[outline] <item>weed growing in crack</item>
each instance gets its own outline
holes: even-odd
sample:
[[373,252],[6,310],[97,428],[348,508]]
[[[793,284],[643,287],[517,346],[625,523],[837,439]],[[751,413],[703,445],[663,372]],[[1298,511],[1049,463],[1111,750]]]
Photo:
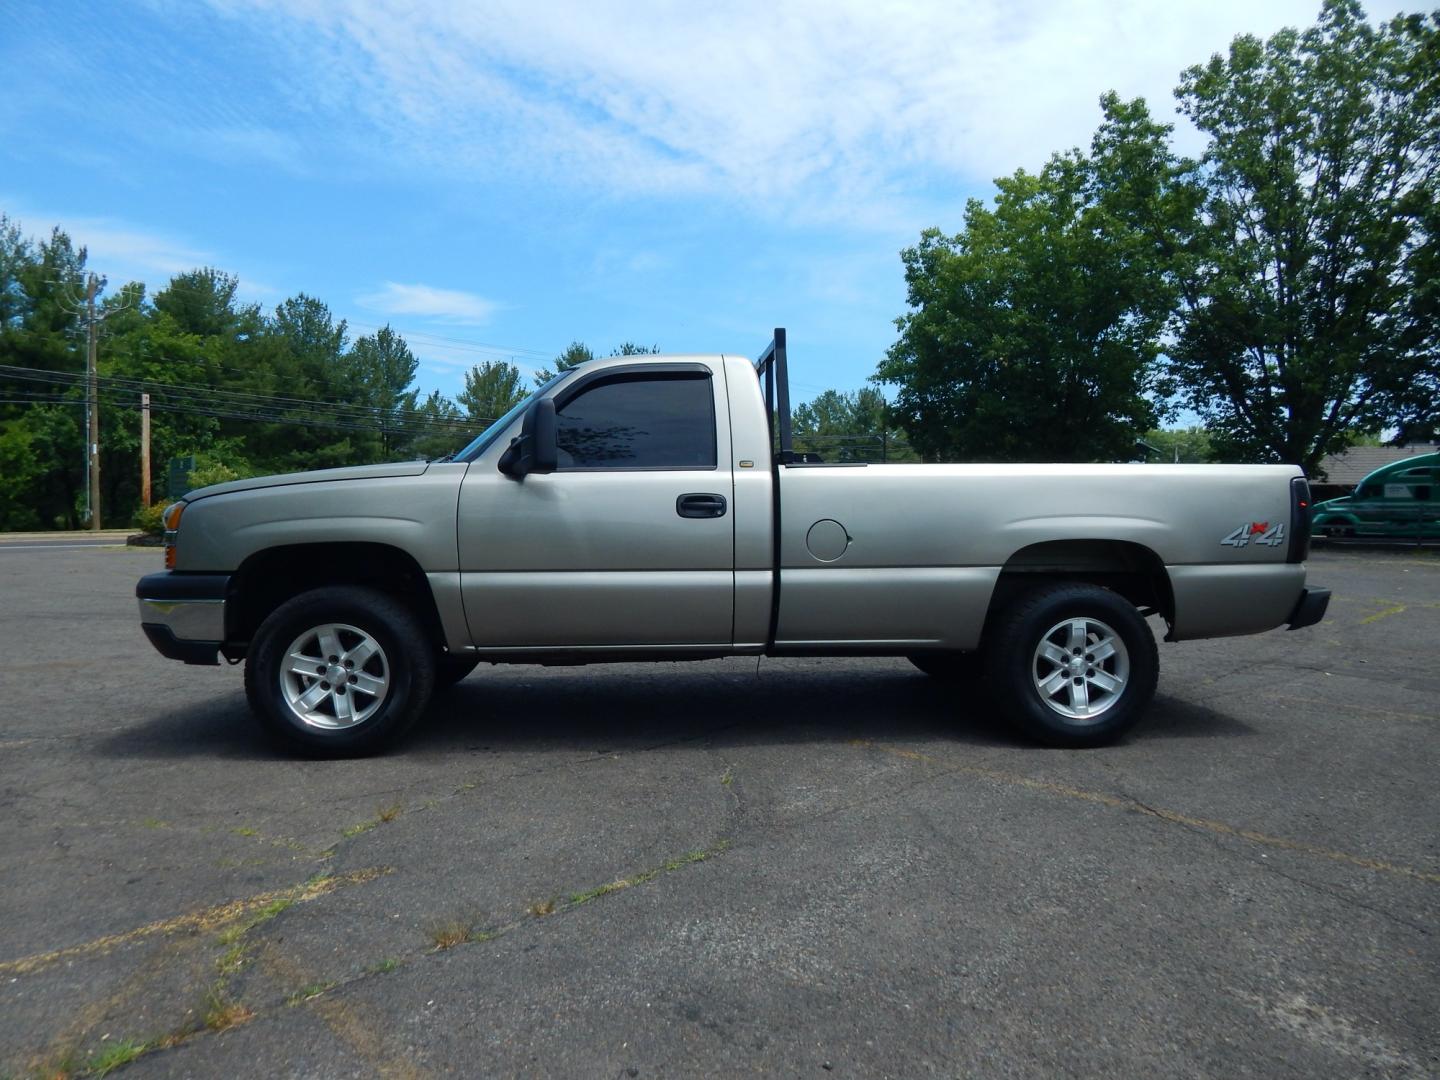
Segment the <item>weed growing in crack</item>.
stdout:
[[247,1022],[254,1017],[253,1010],[230,997],[223,979],[211,986],[207,993],[203,1004],[202,1021],[204,1027],[213,1032],[222,1032]]
[[88,1058],[85,1064],[85,1072],[96,1077],[104,1077],[113,1071],[135,1060],[153,1048],[150,1044],[140,1041],[123,1039],[108,1043]]
[[334,981],[325,981],[311,984],[301,988],[288,996],[286,1000],[287,1004],[292,1006],[302,1004],[329,991],[338,984]]
[[442,951],[470,941],[474,928],[469,920],[461,917],[454,917],[439,922],[427,927],[426,932],[435,950]]

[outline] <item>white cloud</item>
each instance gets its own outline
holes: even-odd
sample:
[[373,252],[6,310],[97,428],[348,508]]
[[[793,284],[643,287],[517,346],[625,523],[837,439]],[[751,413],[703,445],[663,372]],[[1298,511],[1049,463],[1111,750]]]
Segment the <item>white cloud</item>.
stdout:
[[[1225,47],[1234,35],[1314,22],[1319,0],[1003,0],[923,3],[868,0],[748,0],[705,6],[656,0],[495,1],[458,5],[446,0],[223,0],[222,10],[232,14],[261,10],[253,25],[276,34],[293,53],[296,102],[311,110],[318,100],[425,163],[474,175],[546,176],[618,193],[699,192],[766,204],[784,212],[883,220],[891,203],[950,196],[956,184],[980,185],[1019,166],[1036,167],[1052,151],[1087,142],[1098,118],[1097,99],[1107,89],[1148,97],[1156,114],[1169,119],[1178,71]],[[1400,0],[1370,0],[1372,16],[1392,14]]]
[[57,215],[44,217],[45,221],[55,223],[69,234],[74,242],[87,248],[91,266],[113,277],[124,276],[127,270],[145,272],[132,275],[144,278],[157,273],[168,276],[215,263],[211,253],[193,248],[163,233],[147,231],[106,218],[69,217]]
[[378,290],[358,297],[356,301],[369,309],[391,315],[411,315],[424,318],[431,318],[453,323],[477,325],[487,323],[499,306],[494,302],[472,293],[420,284],[404,284],[386,281]]
[[[87,249],[87,267],[106,277],[112,291],[128,281],[143,281],[152,293],[162,288],[174,275],[209,266],[224,268],[228,263],[213,252],[198,248],[166,232],[147,229],[112,217],[81,216],[22,208],[15,211],[12,217],[33,233],[37,226],[46,233],[53,226],[65,232],[76,247]],[[273,286],[251,279],[241,274],[238,292],[243,300],[262,301],[279,293]],[[2,202],[7,207],[17,206],[17,201],[7,199]]]

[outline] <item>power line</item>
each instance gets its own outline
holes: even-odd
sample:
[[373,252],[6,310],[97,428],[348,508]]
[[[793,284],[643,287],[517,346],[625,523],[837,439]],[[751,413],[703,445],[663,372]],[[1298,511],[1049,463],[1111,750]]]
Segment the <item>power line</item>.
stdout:
[[[377,429],[375,424],[357,424],[319,420],[308,420],[291,416],[280,416],[201,407],[190,405],[157,403],[152,400],[150,407],[153,411],[169,412],[184,415],[267,423],[282,426],[375,433]],[[56,394],[48,395],[34,394],[18,398],[0,399],[0,404],[54,404],[86,406],[89,400]],[[463,434],[453,427],[439,426],[418,422],[406,422],[387,429],[397,434],[420,435],[452,435]],[[133,408],[137,403],[101,395],[98,402],[113,408]],[[470,426],[465,432],[483,430],[486,425],[478,422]]]
[[[493,422],[494,418],[437,416],[424,410],[387,408],[255,392],[225,390],[196,384],[174,383],[123,376],[105,375],[97,377],[103,384],[118,391],[143,392],[174,398],[182,402],[196,400],[206,403],[218,402],[238,408],[302,408],[311,412],[327,412],[334,417],[372,423],[389,419],[422,421],[429,423],[473,426]],[[84,377],[77,373],[22,367],[14,365],[0,365],[0,377],[65,386],[78,385]]]

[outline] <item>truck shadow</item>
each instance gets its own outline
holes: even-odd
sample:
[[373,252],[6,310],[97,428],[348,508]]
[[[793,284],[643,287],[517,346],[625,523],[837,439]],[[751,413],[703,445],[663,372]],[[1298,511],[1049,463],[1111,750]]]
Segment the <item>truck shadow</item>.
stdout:
[[[392,753],[403,756],[467,752],[620,751],[688,743],[791,744],[870,740],[899,742],[943,740],[962,745],[1026,747],[984,696],[964,687],[942,684],[897,661],[833,666],[820,662],[756,672],[753,663],[730,662],[567,669],[481,669],[459,685],[438,692],[418,726]],[[252,759],[282,756],[259,734],[241,695],[232,695],[203,708],[190,707],[148,718],[97,741],[101,756]],[[1238,718],[1162,694],[1130,741],[1158,738],[1221,738],[1248,735],[1254,730]]]

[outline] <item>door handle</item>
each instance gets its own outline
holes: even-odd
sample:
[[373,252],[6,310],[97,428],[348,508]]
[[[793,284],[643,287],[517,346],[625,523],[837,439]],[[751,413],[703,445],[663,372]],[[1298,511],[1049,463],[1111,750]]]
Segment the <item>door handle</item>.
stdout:
[[726,512],[726,499],[722,495],[707,493],[691,493],[680,495],[676,501],[676,511],[679,516],[687,518],[722,518]]

